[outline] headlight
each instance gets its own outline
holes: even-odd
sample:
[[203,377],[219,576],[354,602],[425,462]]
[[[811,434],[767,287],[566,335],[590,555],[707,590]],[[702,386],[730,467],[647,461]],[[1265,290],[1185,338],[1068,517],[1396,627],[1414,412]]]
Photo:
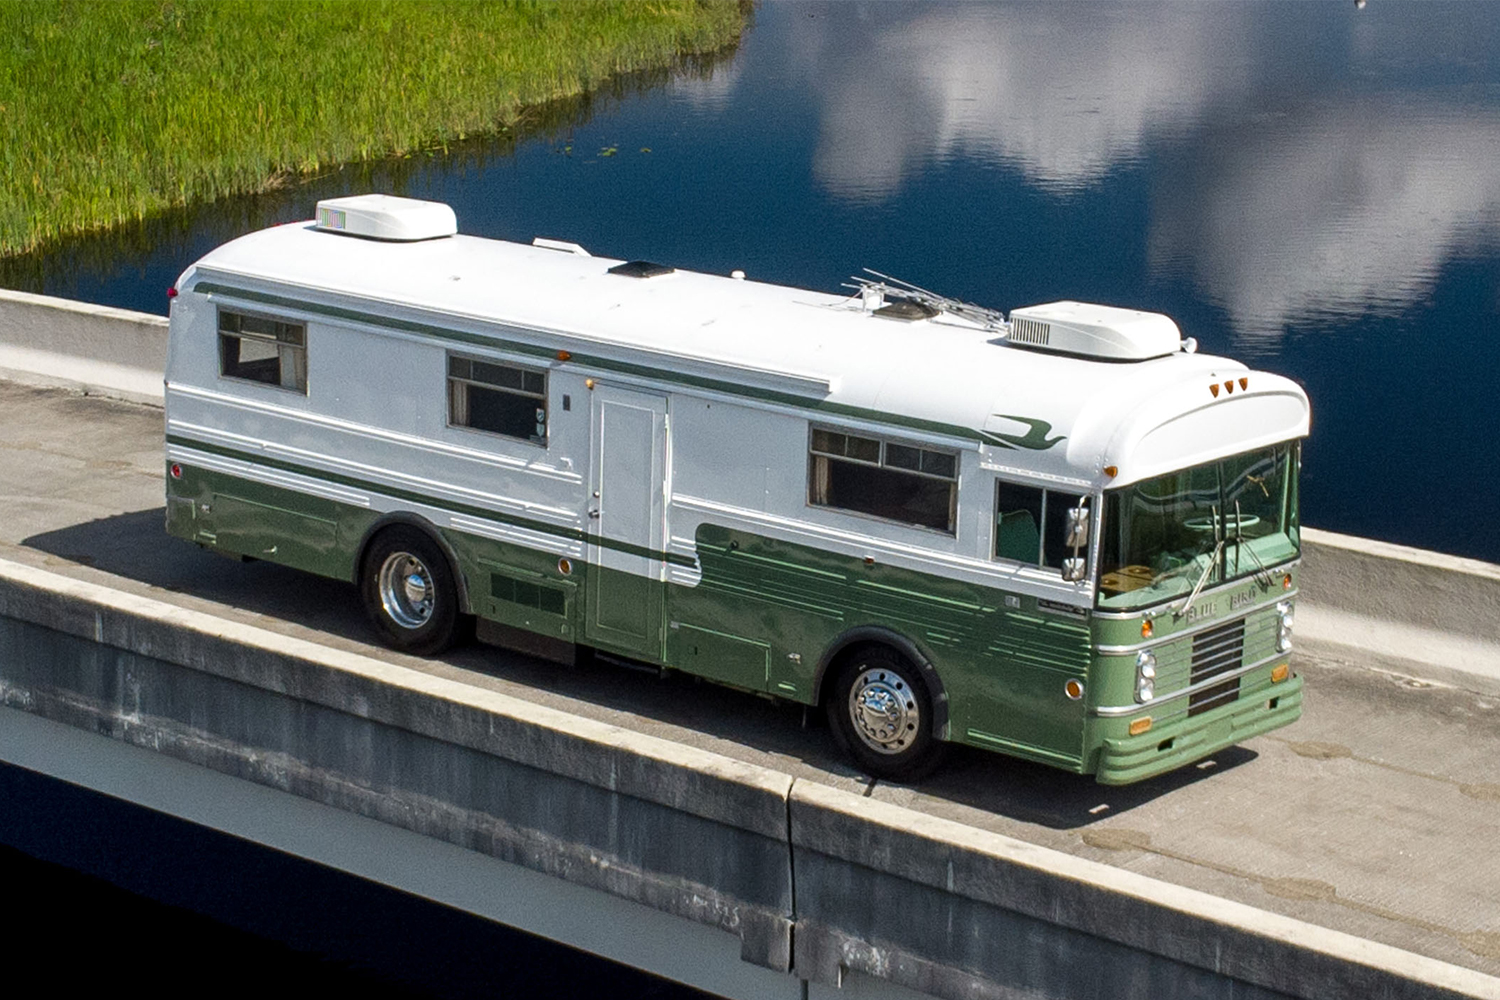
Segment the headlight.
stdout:
[[1142,680],[1137,684],[1136,701],[1143,703],[1151,700],[1154,695],[1154,686],[1152,682],[1148,680]]
[[1283,601],[1276,605],[1280,618],[1277,648],[1279,652],[1288,652],[1292,646],[1292,630],[1294,622],[1294,607],[1290,601]]
[[1143,650],[1138,654],[1136,663],[1139,677],[1145,679],[1153,679],[1156,675],[1157,660],[1154,653],[1150,650]]

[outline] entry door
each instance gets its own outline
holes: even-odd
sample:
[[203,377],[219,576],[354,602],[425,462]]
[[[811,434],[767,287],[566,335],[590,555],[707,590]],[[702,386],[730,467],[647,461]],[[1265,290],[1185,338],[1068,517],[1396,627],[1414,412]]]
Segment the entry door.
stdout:
[[663,654],[663,617],[665,506],[666,399],[662,396],[600,385],[591,392],[593,425],[590,474],[590,566],[586,623],[587,636],[598,644],[659,661]]

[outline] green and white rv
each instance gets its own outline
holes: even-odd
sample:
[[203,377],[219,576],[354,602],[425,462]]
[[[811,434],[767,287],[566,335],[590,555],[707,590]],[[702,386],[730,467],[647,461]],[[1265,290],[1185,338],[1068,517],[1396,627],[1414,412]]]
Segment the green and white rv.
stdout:
[[946,741],[991,749],[1122,784],[1156,775],[1298,718],[1302,684],[1287,663],[1299,566],[1298,445],[1310,428],[1307,397],[1291,380],[1202,353],[1163,315],[1065,301],[1012,311],[1009,318],[876,275],[842,296],[593,256],[574,244],[539,239],[527,245],[460,235],[447,205],[370,194],[320,202],[316,220],[258,231],[217,248],[182,274],[173,300],[166,386],[167,530],[205,547],[355,582],[383,639],[400,650],[434,654],[474,624],[480,638],[559,658],[590,649],[826,709],[835,736],[860,767],[877,776],[911,780],[933,767]]

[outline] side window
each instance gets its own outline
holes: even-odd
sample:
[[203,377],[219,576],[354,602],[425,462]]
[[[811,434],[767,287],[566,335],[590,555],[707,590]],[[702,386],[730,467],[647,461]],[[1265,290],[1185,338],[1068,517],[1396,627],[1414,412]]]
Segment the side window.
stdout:
[[1040,558],[1044,490],[997,481],[995,552],[996,557],[1036,565]]
[[994,557],[1062,570],[1063,560],[1074,555],[1068,538],[1068,511],[1086,505],[1086,497],[1075,494],[997,481],[995,514]]
[[449,423],[453,426],[467,427],[545,445],[547,429],[546,372],[503,363],[450,355],[448,362]]
[[220,374],[225,377],[259,382],[307,394],[306,331],[305,325],[221,309],[218,315]]
[[809,502],[814,505],[838,508],[954,534],[956,519],[958,453],[817,428],[811,434],[809,468]]

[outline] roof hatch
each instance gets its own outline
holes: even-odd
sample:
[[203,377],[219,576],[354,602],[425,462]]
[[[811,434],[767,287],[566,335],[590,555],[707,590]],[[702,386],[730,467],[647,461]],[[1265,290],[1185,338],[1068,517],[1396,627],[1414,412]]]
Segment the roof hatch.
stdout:
[[616,265],[608,269],[608,273],[637,278],[650,278],[675,273],[675,268],[653,262],[641,260],[635,260]]
[[315,229],[388,241],[409,242],[452,236],[457,232],[456,217],[451,207],[443,203],[377,194],[369,194],[318,201]]
[[1007,340],[1013,346],[1110,360],[1131,361],[1160,357],[1176,353],[1184,347],[1180,331],[1175,322],[1163,314],[1069,301],[1062,301],[1013,310],[1010,315],[1010,330]]

